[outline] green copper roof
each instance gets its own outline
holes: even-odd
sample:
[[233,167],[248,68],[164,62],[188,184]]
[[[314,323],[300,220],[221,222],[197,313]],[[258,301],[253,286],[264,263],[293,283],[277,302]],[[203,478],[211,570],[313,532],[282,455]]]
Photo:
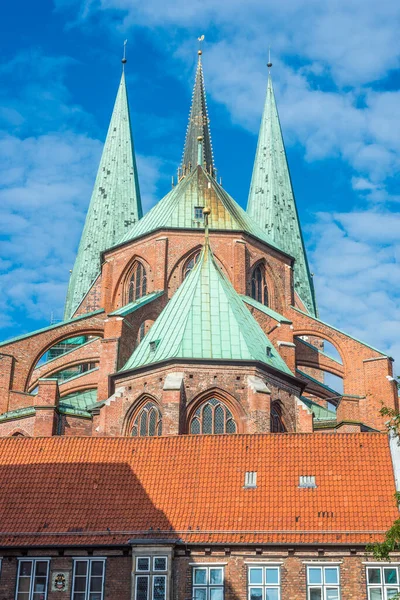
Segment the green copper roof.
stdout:
[[195,218],[195,208],[208,206],[212,209],[209,218],[209,226],[211,230],[244,231],[254,236],[279,250],[272,238],[267,235],[216,181],[213,177],[208,174],[202,167],[198,166],[149,211],[137,224],[132,227],[120,241],[120,244],[159,229],[181,228],[188,229],[204,229],[203,217]]
[[214,174],[214,169],[212,148],[208,114],[207,108],[201,57],[201,54],[199,54],[191,107],[186,135],[185,144],[182,162],[182,170],[183,174],[188,173],[198,165],[198,137],[202,136],[202,164],[208,173]]
[[241,297],[245,303],[256,308],[265,314],[269,316],[280,323],[290,324],[293,322],[282,315],[281,315],[269,307],[259,302],[251,297],[245,295],[241,295]]
[[287,374],[292,374],[287,366],[244,304],[241,298],[216,263],[210,248],[207,243],[197,264],[168,303],[150,330],[136,349],[122,370],[128,370],[173,358],[229,360],[249,360],[260,361]]
[[100,272],[100,253],[115,244],[142,216],[142,210],[131,128],[125,78],[123,72],[115,103],[86,219],[75,263],[70,280],[65,309],[65,319],[71,318]]
[[312,280],[310,274],[291,181],[272,83],[270,75],[268,81],[266,100],[260,130],[248,202],[247,212],[265,231],[268,236],[272,238],[277,245],[296,259],[294,270],[294,288],[310,313],[315,316],[317,312]]
[[97,389],[90,389],[84,391],[72,393],[65,396],[60,399],[59,406],[64,410],[68,409],[72,410],[77,409],[84,411],[87,411],[97,400]]
[[336,412],[328,409],[321,406],[315,402],[303,396],[302,395],[301,400],[311,411],[314,415],[315,420],[319,422],[324,421],[336,421]]
[[124,317],[130,314],[136,310],[158,298],[164,294],[164,291],[158,291],[156,292],[152,292],[144,296],[135,301],[131,302],[116,310],[110,313],[110,316],[122,316]]

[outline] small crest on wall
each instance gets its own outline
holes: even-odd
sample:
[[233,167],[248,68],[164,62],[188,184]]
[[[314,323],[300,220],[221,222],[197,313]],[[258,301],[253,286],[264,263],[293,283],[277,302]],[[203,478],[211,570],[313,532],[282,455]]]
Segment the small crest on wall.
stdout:
[[68,589],[69,583],[69,573],[67,572],[62,572],[58,571],[52,573],[52,581],[51,590],[54,591],[65,591]]

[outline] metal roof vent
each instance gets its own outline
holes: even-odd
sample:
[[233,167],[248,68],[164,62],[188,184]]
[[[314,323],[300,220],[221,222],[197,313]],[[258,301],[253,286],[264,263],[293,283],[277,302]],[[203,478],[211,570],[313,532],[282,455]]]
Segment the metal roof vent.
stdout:
[[317,488],[315,476],[300,476],[299,479],[299,487],[302,488]]
[[257,472],[246,472],[245,475],[245,480],[244,487],[247,488],[256,488],[257,486]]
[[266,351],[267,357],[271,357],[272,355],[272,351],[271,347],[267,346],[266,349]]

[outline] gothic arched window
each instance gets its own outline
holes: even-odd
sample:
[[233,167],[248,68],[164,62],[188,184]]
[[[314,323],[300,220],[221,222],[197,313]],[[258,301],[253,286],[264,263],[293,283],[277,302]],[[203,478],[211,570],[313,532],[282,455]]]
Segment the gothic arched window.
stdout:
[[146,271],[144,267],[141,262],[135,262],[131,277],[129,282],[128,297],[128,303],[133,302],[137,300],[145,295],[147,291],[147,278]]
[[280,406],[278,402],[274,402],[271,406],[270,423],[270,429],[271,433],[283,433],[287,431],[282,419],[282,411]]
[[252,274],[251,283],[251,294],[252,298],[265,305],[268,306],[268,292],[266,283],[265,278],[265,274],[264,267],[259,264],[254,269]]
[[190,423],[190,434],[227,434],[236,433],[237,429],[235,421],[232,414],[225,404],[214,398],[212,398],[198,407],[193,416]]
[[200,251],[190,257],[189,258],[186,262],[184,266],[183,273],[183,279],[185,279],[189,274],[197,263],[199,259],[200,255]]
[[145,405],[139,412],[134,421],[131,432],[131,435],[135,437],[156,436],[160,436],[162,433],[162,417],[160,412],[155,403],[149,401]]

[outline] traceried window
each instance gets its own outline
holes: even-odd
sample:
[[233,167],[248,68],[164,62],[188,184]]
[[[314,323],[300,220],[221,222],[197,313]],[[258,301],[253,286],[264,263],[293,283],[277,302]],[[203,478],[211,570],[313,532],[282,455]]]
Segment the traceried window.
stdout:
[[190,434],[229,434],[236,433],[237,429],[235,421],[232,414],[225,404],[214,398],[213,398],[199,406],[192,418],[190,424]]
[[287,431],[282,418],[282,411],[281,407],[278,402],[274,402],[271,406],[270,423],[270,429],[271,433],[283,433]]
[[280,570],[279,566],[268,565],[268,566],[261,565],[248,568],[248,600],[281,600],[280,589]]
[[23,560],[19,560],[18,565],[17,585],[16,596],[17,600],[47,600],[49,564],[49,560],[37,558],[39,559]]
[[105,559],[90,558],[88,559],[75,559],[74,562],[73,576],[72,593],[71,600],[103,600],[104,596]]
[[400,590],[398,567],[392,565],[382,566],[375,566],[367,567],[367,578],[368,600],[385,600],[397,597]]
[[133,270],[129,283],[128,298],[128,302],[133,302],[139,299],[144,296],[147,292],[147,278],[146,271],[144,267],[141,262],[135,262]]
[[254,269],[252,274],[251,283],[251,294],[252,298],[268,307],[268,292],[266,283],[265,278],[265,271],[263,265],[259,264]]
[[197,263],[199,259],[200,255],[200,252],[197,252],[197,253],[193,255],[189,258],[185,264],[183,272],[183,278],[185,279],[189,274]]
[[307,585],[308,591],[307,600],[340,600],[339,567],[334,565],[318,566],[311,565],[307,567]]
[[209,566],[201,567],[193,567],[192,600],[223,600],[224,596],[224,571],[223,567],[213,567]]
[[160,556],[142,556],[136,557],[135,576],[135,600],[166,600],[167,596],[167,582],[168,560],[168,556]]
[[160,436],[162,433],[162,416],[157,406],[152,402],[147,402],[135,418],[131,432],[131,435],[135,437],[156,436]]

